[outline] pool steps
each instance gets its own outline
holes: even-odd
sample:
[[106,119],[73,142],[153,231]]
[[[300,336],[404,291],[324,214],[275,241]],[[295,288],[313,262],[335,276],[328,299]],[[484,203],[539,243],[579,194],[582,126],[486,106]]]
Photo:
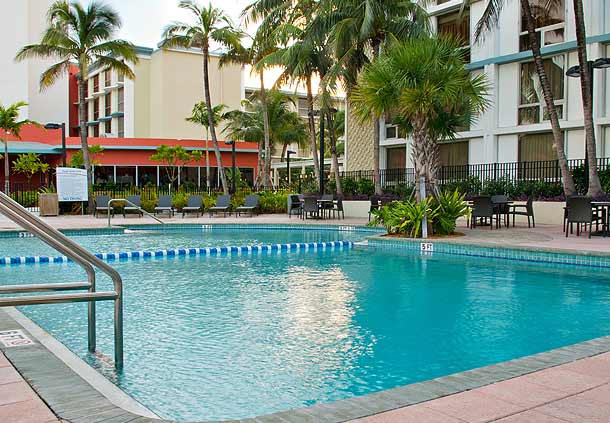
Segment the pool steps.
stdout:
[[[351,241],[333,241],[329,242],[301,243],[230,246],[198,248],[189,248],[167,249],[151,251],[138,251],[106,253],[98,253],[93,255],[102,260],[107,261],[126,259],[153,258],[180,256],[204,256],[225,255],[230,256],[248,254],[257,254],[269,252],[307,251],[352,249],[354,243]],[[67,263],[71,261],[67,256],[58,256],[54,257],[46,256],[29,256],[25,257],[0,257],[0,266],[5,265],[19,265],[41,263]]]

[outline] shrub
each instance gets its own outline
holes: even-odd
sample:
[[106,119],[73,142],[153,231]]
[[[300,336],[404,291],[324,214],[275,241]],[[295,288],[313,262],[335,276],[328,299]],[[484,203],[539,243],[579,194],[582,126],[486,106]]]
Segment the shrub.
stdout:
[[469,215],[469,210],[467,204],[465,201],[465,194],[461,194],[458,190],[452,191],[445,191],[440,194],[438,201],[434,200],[433,203],[435,203],[437,207],[437,213],[435,218],[432,222],[432,226],[434,233],[442,235],[449,235],[455,232],[457,219]]
[[430,199],[426,199],[421,202],[411,201],[401,202],[395,201],[377,210],[373,211],[374,218],[369,224],[369,226],[376,226],[380,224],[385,227],[389,234],[404,234],[410,237],[416,238],[421,236],[422,225],[424,217],[427,216],[430,221],[434,221],[437,214],[437,208],[432,208]]
[[180,210],[188,204],[188,200],[190,196],[188,193],[184,192],[174,192],[172,195],[172,204],[175,209]]
[[261,192],[259,201],[261,213],[285,213],[287,209],[287,194],[280,192],[275,193],[273,192]]

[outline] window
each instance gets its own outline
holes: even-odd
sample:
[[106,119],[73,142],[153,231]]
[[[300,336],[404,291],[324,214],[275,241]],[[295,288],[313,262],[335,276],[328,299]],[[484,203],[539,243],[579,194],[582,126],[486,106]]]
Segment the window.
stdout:
[[[529,0],[534,20],[537,33],[541,47],[562,42],[564,41],[565,19],[565,7],[564,0],[548,1],[550,0]],[[526,20],[522,13],[521,20],[520,47],[520,51],[526,51],[532,49],[527,31]]]
[[93,128],[93,137],[99,137],[99,125],[95,125]]
[[469,141],[462,141],[460,142],[445,143],[439,145],[439,162],[441,166],[461,166],[468,165],[469,153]]
[[[521,63],[520,90],[520,103],[518,111],[518,121],[519,125],[523,125],[539,123],[548,119],[541,85],[533,62]],[[564,67],[565,57],[560,55],[544,60],[544,67],[549,80],[553,97],[560,120],[563,116],[564,92]]]
[[111,93],[109,93],[105,95],[105,116],[110,116],[112,112],[112,98]]
[[93,77],[93,93],[95,93],[99,92],[99,74],[98,74]]
[[106,71],[105,72],[105,87],[110,87],[111,85],[111,72],[112,71],[108,70]]
[[549,161],[556,160],[557,156],[553,147],[553,137],[552,133],[541,133],[537,134],[520,135],[519,139],[518,152],[518,161],[522,162]]
[[399,130],[398,124],[395,121],[395,116],[390,115],[386,115],[385,120],[385,139],[393,139],[400,138],[404,135]]
[[118,91],[118,111],[120,112],[124,112],[124,88],[120,88]]
[[298,101],[298,115],[302,117],[308,117],[309,108],[308,106],[308,102],[306,98],[299,98]]
[[405,145],[400,147],[387,148],[387,158],[386,169],[406,169],[406,149]]
[[117,77],[117,79],[119,83],[123,83],[124,81],[124,75],[120,73],[119,73]]
[[93,120],[96,121],[99,119],[100,105],[100,99],[98,98],[97,97],[94,101],[94,111]]
[[461,41],[465,56],[464,58],[466,62],[470,62],[470,20],[469,11],[463,12],[465,13],[456,12],[444,15],[438,17],[437,24],[437,34],[448,34],[455,37]]
[[111,134],[112,132],[112,122],[113,121],[109,120],[105,122],[105,134]]
[[119,117],[118,120],[118,137],[120,138],[124,137],[124,119],[123,117]]

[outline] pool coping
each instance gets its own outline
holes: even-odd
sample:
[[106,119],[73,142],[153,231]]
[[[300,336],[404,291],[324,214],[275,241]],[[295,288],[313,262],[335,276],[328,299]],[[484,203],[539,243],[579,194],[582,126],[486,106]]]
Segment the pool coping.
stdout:
[[[203,421],[199,423],[314,423],[340,423],[373,415],[463,392],[597,355],[610,352],[610,336],[604,336],[580,343],[445,376],[356,397],[239,420]],[[147,416],[134,412],[116,404],[116,397],[110,399],[100,392],[99,377],[87,380],[67,364],[39,338],[39,334],[28,325],[24,325],[7,310],[0,310],[0,330],[20,329],[35,341],[33,345],[11,348],[0,345],[0,349],[15,368],[60,419],[75,423],[154,423],[173,422],[169,420],[153,418],[151,412]],[[77,368],[88,367],[93,372],[97,372],[78,357],[73,356],[81,362]],[[132,405],[139,403],[131,397]]]

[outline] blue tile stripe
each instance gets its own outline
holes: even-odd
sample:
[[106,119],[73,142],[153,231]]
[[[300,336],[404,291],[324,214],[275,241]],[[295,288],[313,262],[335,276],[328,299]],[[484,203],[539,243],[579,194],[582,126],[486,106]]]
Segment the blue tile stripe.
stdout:
[[[105,261],[132,259],[169,257],[182,256],[229,256],[253,254],[260,254],[264,252],[283,252],[306,251],[326,251],[351,249],[353,246],[353,241],[332,241],[330,242],[296,243],[284,244],[250,245],[240,246],[227,246],[196,248],[189,248],[167,249],[151,251],[140,251],[105,253],[99,253],[93,254],[98,258]],[[0,265],[21,265],[35,263],[66,263],[71,261],[68,257],[64,256],[51,257],[49,256],[28,256],[26,257],[0,257]]]

